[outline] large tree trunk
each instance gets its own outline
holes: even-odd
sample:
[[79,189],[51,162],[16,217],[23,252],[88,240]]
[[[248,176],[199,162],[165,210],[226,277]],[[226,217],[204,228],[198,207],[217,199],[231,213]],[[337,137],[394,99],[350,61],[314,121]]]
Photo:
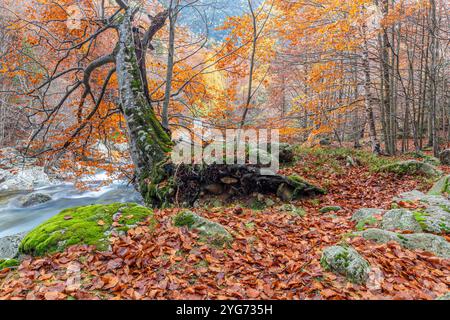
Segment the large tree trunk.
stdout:
[[137,56],[133,29],[132,31],[131,13],[127,10],[119,29],[119,48],[116,60],[121,105],[127,125],[129,138],[130,152],[135,168],[136,181],[139,187],[139,191],[145,195],[148,191],[146,186],[148,178],[157,183],[159,183],[155,177],[159,176],[161,180],[165,178],[159,173],[161,165],[168,160],[168,154],[172,148],[172,142],[168,133],[162,126],[157,118],[148,98],[145,93],[145,75],[142,74]]

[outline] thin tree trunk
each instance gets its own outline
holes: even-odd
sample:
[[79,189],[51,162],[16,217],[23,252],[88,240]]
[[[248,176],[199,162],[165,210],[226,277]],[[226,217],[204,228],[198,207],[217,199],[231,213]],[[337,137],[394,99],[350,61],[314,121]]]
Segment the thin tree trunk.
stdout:
[[365,108],[366,116],[369,127],[369,135],[370,135],[372,151],[376,154],[380,154],[381,150],[380,143],[377,136],[374,113],[372,105],[373,101],[371,90],[370,62],[369,59],[369,50],[367,38],[367,26],[363,23],[363,34],[364,40],[362,54],[362,59],[364,78],[364,88]]

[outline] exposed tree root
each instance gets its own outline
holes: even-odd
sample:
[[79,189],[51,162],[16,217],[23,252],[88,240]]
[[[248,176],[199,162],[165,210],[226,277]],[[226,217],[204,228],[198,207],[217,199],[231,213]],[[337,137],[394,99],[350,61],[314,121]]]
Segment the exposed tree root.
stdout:
[[325,190],[312,184],[297,176],[264,175],[259,167],[248,165],[183,165],[177,166],[167,163],[160,166],[160,170],[154,173],[141,189],[145,188],[144,196],[148,205],[159,207],[166,207],[175,204],[182,206],[192,206],[201,196],[216,195],[227,195],[231,197],[245,196],[253,193],[270,194],[276,195],[284,201],[325,193]]

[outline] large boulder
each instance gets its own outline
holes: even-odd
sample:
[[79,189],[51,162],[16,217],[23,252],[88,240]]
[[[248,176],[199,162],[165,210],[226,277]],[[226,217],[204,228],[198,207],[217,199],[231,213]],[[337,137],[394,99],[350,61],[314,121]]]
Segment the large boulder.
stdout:
[[410,211],[405,209],[395,209],[387,212],[383,215],[383,218],[381,223],[382,229],[390,231],[400,230],[402,231],[421,232],[422,230],[421,226],[416,219],[414,214]]
[[174,217],[174,225],[178,227],[186,227],[191,230],[195,230],[199,233],[201,241],[217,246],[223,246],[229,244],[233,241],[233,236],[227,231],[225,227],[215,222],[213,222],[190,211],[186,210],[182,211]]
[[367,240],[374,241],[378,243],[387,243],[391,241],[397,242],[404,247],[411,250],[420,250],[430,252],[438,256],[448,259],[450,259],[450,243],[448,242],[442,237],[436,235],[423,233],[407,234],[400,234],[386,230],[376,229],[370,229],[355,233],[358,236],[360,236]]
[[20,244],[23,238],[25,237],[26,233],[20,233],[22,234],[18,234],[1,238],[0,239],[0,260],[6,259],[12,259],[16,257],[18,255],[19,249]]
[[322,255],[321,262],[322,267],[327,271],[331,271],[344,276],[351,282],[359,284],[363,284],[369,279],[370,265],[355,249],[350,247],[336,246],[325,248]]
[[132,228],[137,227],[139,223],[147,220],[149,228],[153,228],[157,224],[153,213],[150,209],[131,203],[116,203],[109,205],[96,205],[66,209],[42,224],[29,233],[22,241],[19,248],[20,253],[36,256],[40,256],[61,251],[72,245],[89,245],[94,246],[100,251],[104,251],[108,250],[110,243],[109,239],[112,234],[120,235]]
[[445,149],[447,150],[442,151],[439,156],[441,164],[445,165],[450,166],[450,149]]
[[51,196],[50,196],[46,194],[39,193],[35,193],[33,194],[32,194],[21,197],[19,201],[21,206],[25,208],[36,206],[50,201],[52,200]]
[[409,160],[405,161],[402,161],[387,165],[380,168],[380,171],[385,172],[391,172],[400,175],[407,175],[405,174],[414,175],[419,174],[424,175],[430,177],[437,177],[442,175],[442,171],[441,171],[434,166],[430,164],[422,162],[415,160]]
[[0,183],[0,191],[32,191],[34,188],[44,186],[49,184],[50,180],[47,174],[45,173],[43,168],[37,167],[31,168],[19,171],[17,174],[7,176],[4,181]]

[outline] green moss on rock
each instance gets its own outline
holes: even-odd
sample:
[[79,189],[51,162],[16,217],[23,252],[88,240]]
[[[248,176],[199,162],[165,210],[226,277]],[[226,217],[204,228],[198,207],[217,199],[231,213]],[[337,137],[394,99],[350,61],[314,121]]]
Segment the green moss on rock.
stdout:
[[383,215],[383,218],[381,223],[382,229],[390,231],[398,230],[416,232],[421,232],[422,230],[420,223],[416,219],[414,213],[408,210],[404,209],[394,209],[387,212]]
[[232,242],[233,238],[231,234],[221,225],[215,222],[213,222],[190,211],[186,210],[181,212],[174,217],[174,225],[178,227],[186,227],[192,230],[197,230],[199,233],[201,241],[217,246],[221,247]]
[[359,221],[356,226],[356,230],[361,231],[367,229],[367,227],[374,227],[378,226],[379,222],[375,217],[369,217]]
[[325,249],[322,255],[321,262],[322,267],[327,271],[331,271],[343,275],[350,281],[354,283],[361,284],[365,283],[368,279],[370,270],[370,264],[354,249],[350,247],[337,246],[333,246]]
[[15,267],[21,264],[20,263],[18,260],[14,259],[7,259],[5,260],[0,260],[0,271],[4,269],[9,268]]
[[394,173],[400,175],[414,175],[421,174],[430,177],[437,177],[442,175],[442,172],[432,165],[427,163],[422,162],[415,160],[408,160],[406,161],[402,161],[387,165],[380,168],[380,171],[385,172],[389,172]]
[[152,227],[157,223],[150,209],[134,204],[115,203],[110,205],[96,205],[67,209],[42,224],[29,233],[21,242],[19,249],[20,253],[39,256],[64,250],[66,248],[73,245],[93,245],[99,250],[107,250],[109,246],[109,236],[113,231],[120,232],[124,232],[141,222],[150,218]]

